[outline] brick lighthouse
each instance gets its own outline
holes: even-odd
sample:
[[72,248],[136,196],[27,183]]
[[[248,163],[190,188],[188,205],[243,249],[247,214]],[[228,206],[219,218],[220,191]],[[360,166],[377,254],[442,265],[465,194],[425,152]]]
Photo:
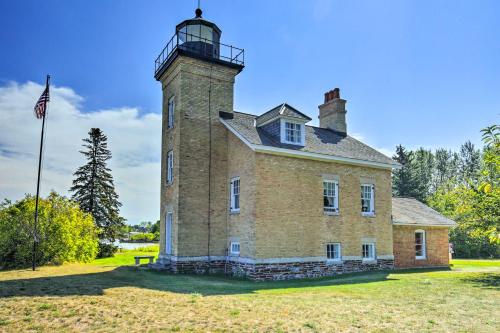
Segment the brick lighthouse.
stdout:
[[232,117],[235,76],[244,68],[244,50],[220,42],[222,32],[216,24],[202,18],[202,11],[199,7],[195,12],[195,17],[184,21],[177,25],[173,36],[155,61],[155,79],[161,83],[163,95],[162,124],[161,183],[161,229],[160,250],[158,265],[175,272],[194,271],[201,272],[219,270],[224,266],[229,244],[227,232],[228,196],[227,160],[228,156],[227,131],[220,122],[220,117]]

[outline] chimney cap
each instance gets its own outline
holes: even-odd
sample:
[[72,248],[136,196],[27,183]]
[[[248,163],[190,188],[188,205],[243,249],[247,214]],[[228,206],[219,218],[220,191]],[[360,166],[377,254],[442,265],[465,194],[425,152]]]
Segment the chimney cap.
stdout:
[[334,88],[334,89],[329,91],[325,93],[325,103],[326,103],[334,99],[339,99],[340,97],[340,89],[338,88]]

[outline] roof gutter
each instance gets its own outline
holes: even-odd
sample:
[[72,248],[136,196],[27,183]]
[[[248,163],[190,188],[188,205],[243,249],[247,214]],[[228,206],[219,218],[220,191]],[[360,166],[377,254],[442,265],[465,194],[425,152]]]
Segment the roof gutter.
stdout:
[[405,226],[424,227],[444,227],[448,228],[456,226],[456,223],[452,224],[424,224],[408,223],[392,221],[394,222],[392,224],[396,226]]
[[220,118],[221,123],[230,131],[251,149],[256,152],[271,154],[276,155],[293,157],[316,160],[321,161],[334,162],[354,165],[365,166],[384,169],[395,169],[400,168],[400,165],[396,163],[392,164],[356,159],[324,154],[300,151],[283,148],[272,147],[261,145],[253,144],[228,124],[225,120]]

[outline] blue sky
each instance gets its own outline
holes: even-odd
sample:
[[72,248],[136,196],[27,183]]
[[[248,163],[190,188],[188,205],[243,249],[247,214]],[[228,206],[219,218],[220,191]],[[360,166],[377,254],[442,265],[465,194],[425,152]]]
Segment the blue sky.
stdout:
[[[237,77],[235,88],[235,108],[239,111],[259,114],[285,100],[314,119],[312,124],[317,124],[317,106],[323,101],[323,92],[340,86],[342,97],[348,100],[348,132],[386,153],[400,143],[411,148],[422,146],[430,148],[443,147],[455,149],[468,138],[480,145],[480,128],[499,122],[500,106],[500,1],[345,1],[311,0],[264,1],[202,0],[203,16],[222,28],[222,41],[246,49],[246,68]],[[161,88],[153,78],[154,60],[180,21],[194,16],[196,1],[116,1],[47,0],[43,1],[0,1],[0,88],[4,87],[4,99],[9,101],[0,112],[8,113],[6,105],[23,95],[38,94],[36,87],[28,86],[30,80],[42,85],[46,72],[52,74],[54,85],[61,88],[61,97],[81,115],[116,110],[131,117],[140,127],[161,111]],[[159,162],[158,133],[153,138],[143,138],[143,144],[153,150],[148,154],[132,156],[125,151],[117,154],[116,169],[138,164]],[[0,138],[0,154],[8,150],[21,154],[25,148],[17,146],[15,138]],[[33,191],[27,187],[2,191],[0,185],[0,197]],[[110,127],[108,131],[116,135],[110,138],[118,148],[122,133]],[[142,214],[139,209],[131,219],[152,218],[157,212]],[[64,188],[64,184],[48,184],[56,189]],[[3,122],[0,131],[14,125]],[[134,181],[123,177],[119,182],[126,183]],[[148,195],[157,196],[158,188]],[[19,85],[14,90],[5,88]],[[34,122],[33,132],[38,131]]]

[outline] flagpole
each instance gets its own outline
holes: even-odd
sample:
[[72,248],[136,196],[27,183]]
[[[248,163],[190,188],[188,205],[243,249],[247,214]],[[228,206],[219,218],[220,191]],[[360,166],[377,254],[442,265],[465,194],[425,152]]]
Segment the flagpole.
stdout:
[[[32,270],[35,271],[36,265],[36,251],[38,239],[37,238],[37,232],[38,212],[39,198],[40,184],[42,161],[43,146],[44,136],[45,120],[47,111],[47,99],[45,99],[44,104],[44,110],[42,118],[42,125],[40,145],[38,167],[37,186],[36,195],[35,208],[34,227],[33,238],[32,261]],[[50,80],[50,75],[47,75],[46,82],[46,89],[48,89]]]

